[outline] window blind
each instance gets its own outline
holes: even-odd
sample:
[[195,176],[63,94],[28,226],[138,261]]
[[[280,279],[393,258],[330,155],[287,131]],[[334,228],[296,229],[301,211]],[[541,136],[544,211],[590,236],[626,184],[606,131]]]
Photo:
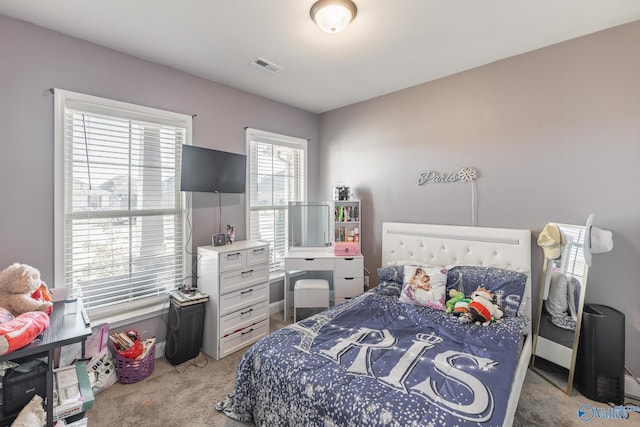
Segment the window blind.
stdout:
[[248,235],[250,239],[262,240],[270,242],[270,270],[272,274],[284,270],[284,257],[287,249],[288,223],[288,202],[293,201],[306,201],[306,140],[249,129],[247,133],[249,159],[249,206]]
[[63,250],[61,263],[64,283],[72,296],[81,297],[87,308],[120,307],[123,303],[139,302],[169,292],[177,287],[185,276],[183,202],[179,187],[181,145],[188,142],[191,117],[149,110],[129,104],[112,106],[108,100],[88,101],[67,98],[62,102],[63,175]]

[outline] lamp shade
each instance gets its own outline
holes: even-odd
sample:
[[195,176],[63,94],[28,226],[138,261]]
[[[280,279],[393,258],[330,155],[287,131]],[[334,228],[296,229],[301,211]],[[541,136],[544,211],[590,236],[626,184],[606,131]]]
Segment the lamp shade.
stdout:
[[324,31],[328,33],[338,33],[344,30],[355,17],[357,12],[357,8],[353,2],[349,0],[318,0],[312,7],[310,11],[311,19]]

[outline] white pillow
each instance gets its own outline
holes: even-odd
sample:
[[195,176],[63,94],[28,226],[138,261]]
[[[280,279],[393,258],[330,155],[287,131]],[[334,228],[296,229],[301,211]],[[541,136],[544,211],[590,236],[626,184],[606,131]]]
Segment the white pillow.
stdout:
[[432,267],[413,265],[406,265],[404,268],[404,277],[402,290],[399,299],[400,302],[416,305],[425,306],[444,311],[446,310],[445,302],[446,294],[447,270],[439,267]]

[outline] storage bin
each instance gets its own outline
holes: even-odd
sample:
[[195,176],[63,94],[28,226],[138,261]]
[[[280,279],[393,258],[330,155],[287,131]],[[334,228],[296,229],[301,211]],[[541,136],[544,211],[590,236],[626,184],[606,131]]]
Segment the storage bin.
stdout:
[[137,382],[142,380],[149,376],[153,372],[155,356],[155,345],[152,345],[146,356],[138,360],[126,358],[122,356],[116,351],[115,354],[115,364],[117,376],[120,383],[128,384]]

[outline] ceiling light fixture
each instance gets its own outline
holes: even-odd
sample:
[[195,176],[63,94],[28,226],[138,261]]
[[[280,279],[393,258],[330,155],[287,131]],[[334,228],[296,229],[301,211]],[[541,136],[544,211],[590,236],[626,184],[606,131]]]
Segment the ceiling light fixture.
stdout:
[[356,5],[350,0],[319,0],[311,6],[310,14],[311,18],[319,27],[323,31],[331,34],[338,33],[344,30],[355,17],[357,12]]

